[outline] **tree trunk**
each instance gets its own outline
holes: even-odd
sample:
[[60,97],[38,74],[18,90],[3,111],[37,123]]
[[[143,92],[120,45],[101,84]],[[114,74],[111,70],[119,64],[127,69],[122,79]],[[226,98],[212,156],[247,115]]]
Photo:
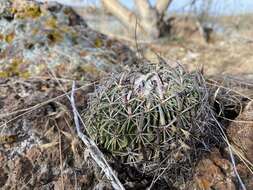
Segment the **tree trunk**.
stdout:
[[150,12],[152,7],[151,6],[151,5],[148,0],[134,0],[136,6],[139,12],[141,17],[144,18],[148,16],[149,12]]
[[134,31],[135,31],[136,23],[137,20],[138,33],[141,34],[146,34],[146,36],[153,39],[159,37],[163,34],[162,33],[166,27],[166,25],[163,19],[164,14],[168,7],[172,1],[173,0],[157,0],[156,6],[154,7],[153,8],[148,0],[134,0],[136,6],[138,11],[139,12],[135,13],[131,11],[124,6],[117,0],[102,0],[102,2],[107,11],[108,11],[127,27]]
[[104,0],[102,1],[105,9],[106,9],[113,15],[118,19],[125,25],[129,27],[129,26],[132,27],[134,26],[134,14],[130,11],[117,0]]
[[156,4],[155,8],[156,6],[156,9],[160,15],[164,15],[164,13],[168,8],[169,6],[172,2],[172,0],[157,0]]

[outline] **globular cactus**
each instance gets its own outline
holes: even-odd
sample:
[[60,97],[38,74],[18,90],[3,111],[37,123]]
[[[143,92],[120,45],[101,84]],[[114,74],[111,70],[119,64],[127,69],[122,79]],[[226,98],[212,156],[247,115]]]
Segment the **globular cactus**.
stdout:
[[88,107],[83,116],[86,124],[87,132],[95,141],[98,145],[109,151],[115,156],[121,157],[129,164],[134,166],[143,172],[150,173],[163,169],[169,171],[175,170],[182,171],[178,168],[183,168],[188,169],[185,166],[195,159],[196,155],[207,146],[209,141],[213,138],[212,134],[215,130],[210,119],[210,108],[208,102],[208,92],[203,77],[200,73],[188,73],[180,66],[172,68],[165,65],[155,66],[151,65],[140,71],[124,72],[124,73],[113,75],[96,86],[95,91],[90,97]]

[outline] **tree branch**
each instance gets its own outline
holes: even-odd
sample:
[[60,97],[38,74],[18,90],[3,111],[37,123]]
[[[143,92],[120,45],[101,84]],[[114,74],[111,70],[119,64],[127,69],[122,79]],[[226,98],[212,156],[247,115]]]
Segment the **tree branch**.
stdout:
[[169,6],[172,2],[172,0],[157,0],[156,5],[155,6],[157,11],[160,15],[164,15],[164,13],[168,8]]
[[125,25],[129,27],[130,24],[132,28],[134,27],[135,19],[133,19],[135,15],[134,14],[133,12],[132,12],[124,6],[117,0],[102,0],[102,2],[105,8]]
[[[117,0],[102,0],[102,2],[106,10],[108,11],[114,16],[127,27],[133,30],[134,31],[136,27],[137,27],[139,32],[144,32],[144,34],[151,34],[154,36],[158,36],[159,32],[156,25],[156,11],[154,11],[150,5],[150,9],[148,14],[147,17],[142,18],[138,18],[133,12],[128,9]],[[145,0],[139,0],[143,3],[145,3]],[[149,5],[148,4],[144,5],[149,7]],[[136,20],[137,22],[137,26],[136,25]],[[148,3],[147,0],[146,3]]]
[[137,8],[140,13],[140,15],[141,17],[145,18],[149,15],[149,11],[150,12],[152,7],[151,6],[150,2],[147,0],[134,0],[135,3]]

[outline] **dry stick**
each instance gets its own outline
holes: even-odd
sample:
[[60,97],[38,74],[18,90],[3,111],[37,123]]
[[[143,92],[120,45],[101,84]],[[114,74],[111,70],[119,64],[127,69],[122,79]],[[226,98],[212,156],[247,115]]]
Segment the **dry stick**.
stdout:
[[228,121],[236,123],[242,123],[249,124],[253,124],[253,120],[238,120],[230,119],[225,117],[219,116],[221,118]]
[[226,87],[221,85],[211,83],[211,82],[206,81],[207,84],[221,88],[226,90],[230,90],[235,93],[239,95],[248,99],[249,100],[253,101],[253,99],[250,97],[238,91],[231,88]]
[[[88,148],[91,156],[95,161],[101,168],[104,172],[107,177],[110,181],[112,186],[115,190],[125,190],[124,186],[121,183],[106,160],[104,156],[97,146],[94,141],[88,138],[85,134],[81,132],[79,121],[79,118],[81,121],[80,115],[77,110],[75,104],[74,96],[75,86],[75,82],[73,82],[72,88],[71,97],[68,96],[69,99],[72,107],[72,109],[74,116],[74,120],[78,136]],[[83,122],[82,123],[84,126]]]

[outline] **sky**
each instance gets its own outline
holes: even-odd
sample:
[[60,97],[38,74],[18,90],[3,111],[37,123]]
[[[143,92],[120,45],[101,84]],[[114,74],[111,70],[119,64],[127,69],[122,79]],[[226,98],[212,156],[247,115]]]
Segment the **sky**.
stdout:
[[[212,0],[213,2],[211,10],[211,13],[215,14],[224,15],[235,14],[242,13],[253,12],[253,0]],[[173,1],[169,9],[169,11],[176,12],[186,12],[188,11],[190,7],[189,5],[192,0],[173,0]],[[128,7],[131,8],[134,6],[134,0],[119,0]],[[88,0],[86,1],[93,2],[99,2],[99,0]],[[204,7],[199,3],[196,8]],[[207,0],[197,0],[200,2],[204,2],[209,1]],[[156,0],[150,0],[150,1],[153,5]]]

